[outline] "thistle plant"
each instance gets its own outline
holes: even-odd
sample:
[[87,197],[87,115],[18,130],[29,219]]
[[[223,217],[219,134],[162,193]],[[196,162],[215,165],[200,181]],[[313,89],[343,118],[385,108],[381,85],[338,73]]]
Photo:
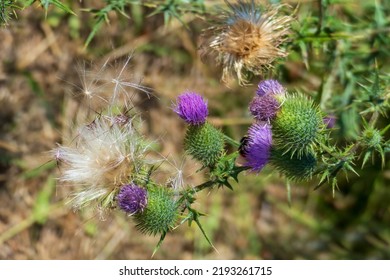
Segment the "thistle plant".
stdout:
[[[251,77],[260,80],[247,107],[252,117],[246,134],[238,141],[230,137],[208,119],[212,111],[205,97],[194,91],[180,92],[171,108],[186,125],[183,147],[184,153],[199,163],[206,178],[203,183],[195,186],[185,183],[182,173],[179,180],[172,172],[169,180],[163,181],[156,176],[162,164],[166,163],[166,157],[153,158],[159,154],[154,150],[147,137],[139,132],[142,125],[139,116],[131,106],[131,97],[127,94],[120,96],[117,90],[119,85],[125,85],[136,91],[148,92],[146,88],[133,81],[127,81],[117,77],[111,80],[116,86],[110,98],[100,98],[107,103],[102,112],[78,127],[74,133],[75,141],[61,144],[51,153],[58,162],[62,173],[60,181],[75,187],[71,201],[76,208],[93,207],[107,211],[119,210],[129,217],[141,233],[160,237],[154,252],[158,250],[167,234],[186,223],[197,225],[208,242],[213,245],[202,225],[203,214],[196,209],[197,193],[215,188],[227,188],[233,190],[232,181],[239,182],[239,175],[249,176],[268,172],[266,166],[272,166],[272,174],[281,175],[288,182],[311,182],[316,188],[328,184],[335,195],[340,172],[359,174],[358,163],[364,168],[372,158],[379,157],[384,167],[386,155],[390,150],[390,142],[385,138],[388,131],[389,91],[388,78],[381,76],[376,67],[373,77],[360,85],[359,95],[347,105],[357,107],[361,113],[360,131],[354,138],[336,139],[333,132],[338,129],[338,122],[343,120],[342,115],[328,106],[325,89],[317,99],[309,92],[287,89],[276,79],[264,79],[262,74],[273,67],[274,61],[287,56],[287,51],[282,47],[291,33],[292,16],[280,15],[281,7],[260,8],[258,1],[239,1],[235,4],[226,0],[227,8],[221,15],[216,16],[216,21],[203,35],[202,54],[211,57],[222,69],[222,81],[237,78],[240,85],[247,85]],[[165,8],[171,7],[170,13],[175,16],[177,5],[164,4]],[[89,98],[99,98],[99,94],[88,91]],[[106,12],[97,11],[98,16],[105,20]],[[378,125],[380,120],[387,122],[384,127]],[[118,11],[123,11],[125,6],[119,6]],[[180,180],[181,184],[171,184]]]
[[[176,226],[180,216],[179,190],[152,180],[153,174],[164,159],[152,155],[152,142],[138,132],[142,123],[136,113],[130,114],[132,107],[132,96],[130,92],[139,91],[148,95],[145,88],[131,80],[124,79],[123,75],[130,58],[125,63],[118,76],[111,80],[120,82],[119,86],[114,85],[111,97],[103,97],[102,87],[107,83],[96,87],[95,93],[90,87],[87,94],[90,103],[91,99],[105,100],[105,108],[91,120],[75,128],[73,141],[67,143],[59,144],[57,148],[52,151],[53,156],[59,165],[61,173],[59,180],[63,185],[72,187],[69,202],[77,209],[89,207],[104,213],[114,210],[120,210],[133,219],[137,227],[142,233],[154,235],[159,234],[163,237]],[[120,94],[118,88],[124,89],[124,94]],[[101,83],[94,77],[92,82]],[[100,69],[99,74],[104,70]]]
[[196,159],[202,162],[205,167],[210,166],[214,166],[222,155],[224,147],[224,141],[223,134],[217,129],[210,124],[206,122],[206,120],[208,113],[207,103],[199,94],[187,92],[180,95],[177,99],[177,104],[174,110],[189,126],[188,127],[184,143],[184,149]]

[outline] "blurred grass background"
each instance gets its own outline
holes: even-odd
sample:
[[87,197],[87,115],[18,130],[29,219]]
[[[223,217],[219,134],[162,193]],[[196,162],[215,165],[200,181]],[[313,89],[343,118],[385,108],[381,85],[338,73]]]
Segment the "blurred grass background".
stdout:
[[[109,24],[103,24],[86,49],[85,42],[96,23],[92,14],[82,10],[91,7],[104,7],[104,1],[64,1],[77,15],[73,15],[55,7],[49,7],[47,13],[36,5],[17,12],[17,17],[0,30],[0,259],[149,259],[159,237],[142,236],[123,214],[108,214],[102,219],[93,212],[85,211],[74,212],[63,203],[68,193],[66,187],[55,184],[58,168],[46,153],[68,136],[70,128],[75,125],[77,110],[84,110],[75,94],[82,82],[76,69],[85,61],[93,61],[98,65],[108,60],[115,67],[134,52],[128,71],[142,78],[142,84],[154,89],[153,98],[137,97],[137,107],[143,117],[145,133],[151,137],[161,139],[160,153],[173,157],[180,164],[183,160],[182,142],[186,126],[169,109],[177,95],[189,88],[203,94],[209,101],[211,121],[237,141],[243,136],[251,122],[247,107],[254,93],[258,80],[254,79],[253,85],[245,88],[232,84],[228,88],[220,83],[220,69],[202,63],[197,52],[199,34],[207,25],[200,14],[186,13],[180,18],[185,24],[174,18],[166,25],[163,12],[149,17],[155,9],[134,4],[125,8],[129,18],[113,12],[109,12]],[[390,173],[388,157],[383,170],[378,157],[357,176],[349,173],[348,180],[340,176],[339,190],[333,199],[330,186],[324,186],[314,192],[316,181],[292,185],[292,205],[287,204],[286,183],[270,167],[266,168],[258,175],[240,175],[240,184],[234,184],[234,192],[222,189],[200,194],[195,207],[208,214],[203,220],[203,225],[218,251],[211,249],[197,227],[182,226],[169,235],[156,255],[156,259],[390,259]],[[327,1],[281,1],[297,8],[293,39],[289,44],[290,55],[268,76],[277,78],[289,89],[302,91],[317,98],[323,110],[338,117],[334,136],[341,144],[347,140],[355,140],[360,130],[359,113],[354,102],[362,93],[361,84],[369,84],[376,62],[382,74],[389,75],[390,5],[387,1]],[[194,173],[199,166],[187,158],[183,163],[186,183],[197,184],[203,182],[203,173]],[[205,1],[207,11],[223,1]],[[388,119],[382,118],[379,122],[384,126],[388,124]]]

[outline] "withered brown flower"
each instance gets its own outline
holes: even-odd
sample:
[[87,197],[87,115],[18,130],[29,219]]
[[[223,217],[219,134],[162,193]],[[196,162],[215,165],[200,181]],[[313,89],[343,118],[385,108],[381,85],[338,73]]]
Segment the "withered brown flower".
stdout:
[[280,15],[280,6],[275,7],[271,7],[266,11],[262,11],[256,0],[240,0],[233,4],[226,0],[225,1],[229,8],[216,17],[215,23],[202,34],[201,39],[202,40],[200,48],[202,58],[210,58],[223,68],[222,80],[227,83],[232,77],[236,76],[240,84],[244,85],[248,83],[248,71],[256,75],[260,75],[266,70],[272,67],[272,63],[275,59],[287,56],[287,52],[279,46],[287,40],[287,36],[290,32],[290,25],[293,19],[290,15]]

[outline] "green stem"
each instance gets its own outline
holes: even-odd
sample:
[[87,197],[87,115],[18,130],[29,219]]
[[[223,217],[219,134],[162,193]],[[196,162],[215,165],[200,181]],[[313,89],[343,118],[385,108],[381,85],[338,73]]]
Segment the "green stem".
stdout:
[[191,188],[187,191],[184,192],[194,194],[203,190],[210,187],[215,184],[218,183],[212,180],[210,181],[208,181],[192,188]]
[[379,115],[378,111],[374,111],[369,121],[369,125],[373,127],[373,125],[374,127],[378,119]]
[[[214,185],[220,183],[216,180],[209,180],[211,181],[207,181],[201,184],[191,188],[189,188],[180,192],[181,197],[180,201],[182,201],[190,194],[192,195],[201,191]],[[237,175],[242,172],[248,169],[248,167],[243,167],[237,166],[235,167],[237,171],[236,173]]]
[[241,147],[240,146],[240,142],[237,141],[224,134],[224,138],[226,142],[237,148]]
[[[10,227],[0,234],[0,245],[27,229],[35,223],[39,221],[39,219],[36,215],[32,214],[30,216],[15,225]],[[48,210],[48,213],[50,213],[48,217],[53,218],[61,216],[65,214],[66,212],[63,207],[64,203],[61,201],[59,202],[51,205]]]
[[319,19],[317,27],[316,35],[320,34],[323,28],[324,19],[325,7],[326,9],[325,5],[324,0],[318,0],[319,10]]

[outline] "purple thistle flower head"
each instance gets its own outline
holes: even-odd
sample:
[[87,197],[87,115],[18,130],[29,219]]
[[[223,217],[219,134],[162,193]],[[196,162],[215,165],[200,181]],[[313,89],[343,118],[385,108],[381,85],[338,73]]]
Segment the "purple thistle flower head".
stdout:
[[270,156],[271,149],[272,143],[272,134],[270,126],[267,124],[254,124],[249,128],[247,137],[242,142],[240,149],[241,153],[245,160],[245,166],[250,167],[253,172],[260,172],[263,167],[268,163]]
[[270,94],[280,94],[284,93],[285,89],[284,88],[278,81],[270,79],[271,80],[265,80],[259,83],[258,86],[256,93],[259,96],[264,96]]
[[127,185],[122,186],[122,187],[117,196],[117,199],[119,207],[125,212],[130,214],[134,214],[143,211],[147,204],[147,191],[143,188],[132,183]]
[[261,121],[268,121],[274,118],[280,106],[280,105],[277,99],[272,95],[268,95],[260,96],[256,95],[251,102],[249,106],[249,109],[251,113],[255,118],[256,120]]
[[329,129],[333,128],[336,122],[336,117],[334,115],[330,115],[328,116],[323,118],[323,121],[327,128]]
[[172,109],[179,115],[180,119],[181,118],[189,124],[192,125],[199,125],[204,124],[208,115],[208,111],[207,102],[202,96],[196,93],[192,92],[185,92],[177,97],[177,103],[175,108]]

